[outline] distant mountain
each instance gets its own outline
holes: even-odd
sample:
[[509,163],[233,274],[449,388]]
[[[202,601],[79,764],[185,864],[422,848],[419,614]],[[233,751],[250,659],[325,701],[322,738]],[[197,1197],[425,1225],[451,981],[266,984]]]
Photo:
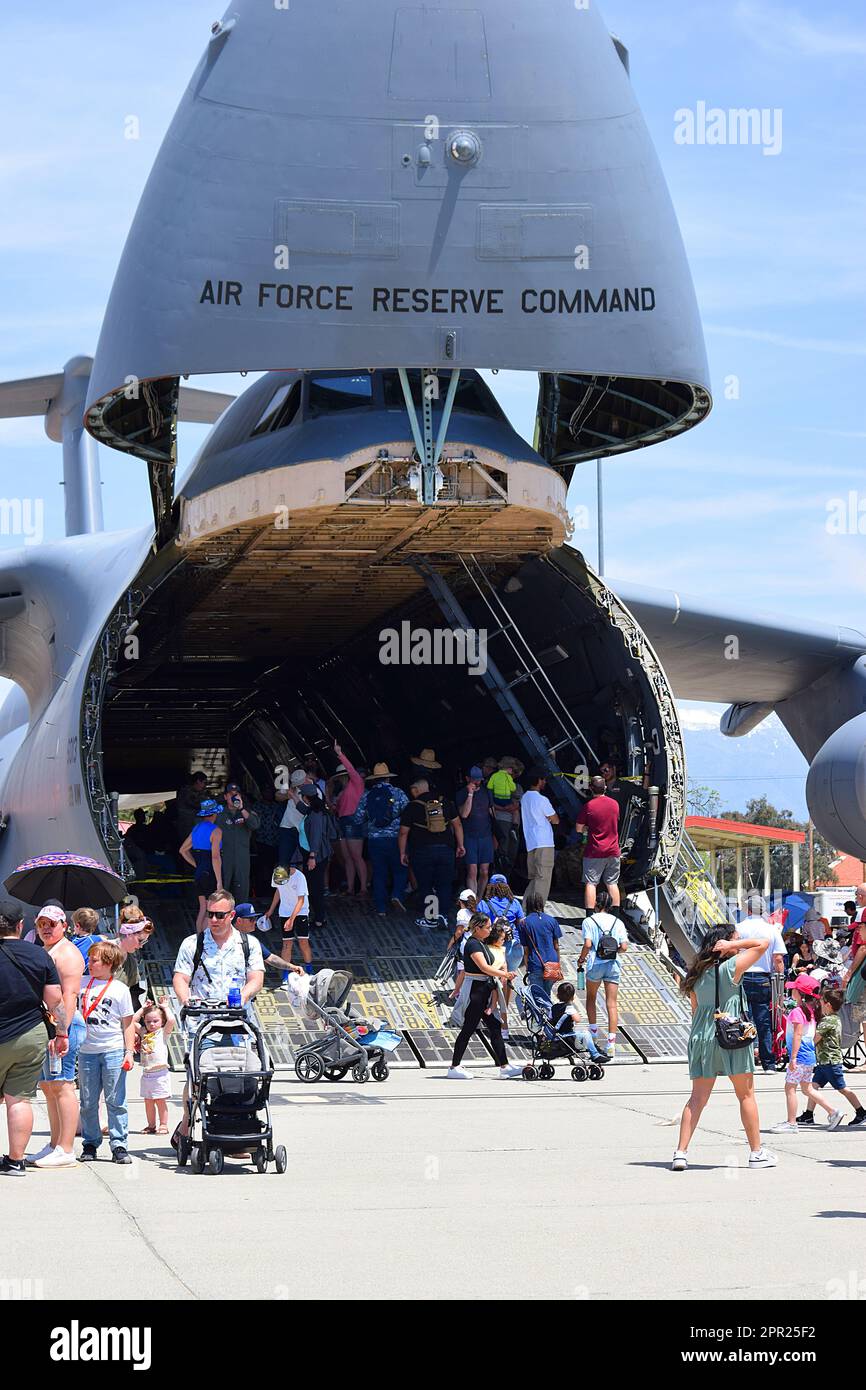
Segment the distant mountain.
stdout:
[[772,716],[745,737],[728,739],[719,732],[719,718],[725,707],[682,702],[678,707],[685,740],[690,786],[703,785],[714,788],[721,794],[723,810],[744,811],[750,798],[764,795],[779,810],[790,810],[797,820],[806,821],[808,817],[805,795],[805,783],[808,764],[776,716]]

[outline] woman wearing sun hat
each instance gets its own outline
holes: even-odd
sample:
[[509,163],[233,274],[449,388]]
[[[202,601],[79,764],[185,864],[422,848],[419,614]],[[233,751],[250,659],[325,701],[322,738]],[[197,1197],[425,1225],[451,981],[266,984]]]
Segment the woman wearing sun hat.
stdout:
[[222,809],[218,802],[207,798],[197,812],[197,823],[179,849],[180,856],[193,867],[195,887],[198,898],[198,910],[195,930],[200,933],[205,930],[207,898],[210,894],[222,888],[222,863],[221,856],[222,832],[215,823]]

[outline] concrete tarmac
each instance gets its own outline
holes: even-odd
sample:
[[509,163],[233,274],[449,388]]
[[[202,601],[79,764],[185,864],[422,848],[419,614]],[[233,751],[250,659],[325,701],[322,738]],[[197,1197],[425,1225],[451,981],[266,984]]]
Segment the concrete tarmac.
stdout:
[[[275,1300],[302,1298],[452,1299],[493,1292],[507,1299],[603,1300],[649,1298],[728,1301],[847,1298],[866,1275],[866,1128],[764,1136],[780,1160],[775,1170],[750,1171],[732,1088],[720,1080],[692,1145],[690,1170],[677,1175],[668,1170],[678,1131],[672,1123],[690,1090],[685,1066],[619,1065],[597,1083],[574,1084],[563,1065],[552,1082],[501,1081],[493,1068],[479,1067],[473,1082],[448,1082],[442,1070],[394,1070],[386,1083],[305,1085],[287,1076],[273,1087],[275,1138],[289,1150],[289,1171],[283,1176],[228,1161],[220,1177],[177,1169],[167,1139],[142,1136],[143,1104],[130,1100],[132,1166],[112,1165],[105,1140],[98,1163],[52,1172],[31,1169],[25,1178],[0,1178],[0,1281],[31,1281],[46,1300],[82,1295],[135,1296],[138,1289],[168,1299],[225,1298]],[[784,1116],[782,1077],[757,1077],[764,1131]],[[45,1111],[39,1107],[32,1150],[44,1143]]]

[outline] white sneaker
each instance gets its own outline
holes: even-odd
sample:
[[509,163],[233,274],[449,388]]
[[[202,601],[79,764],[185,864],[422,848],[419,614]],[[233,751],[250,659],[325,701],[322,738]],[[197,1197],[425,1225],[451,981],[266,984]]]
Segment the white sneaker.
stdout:
[[761,1149],[750,1154],[748,1165],[750,1169],[770,1168],[776,1166],[778,1162],[776,1155],[762,1147]]
[[54,1152],[54,1147],[50,1142],[37,1152],[33,1154],[25,1154],[25,1162],[28,1164],[35,1164],[49,1155]]
[[523,1067],[515,1064],[510,1064],[499,1069],[499,1079],[513,1079],[522,1075]]
[[34,1166],[43,1169],[50,1169],[66,1167],[77,1167],[78,1163],[74,1152],[66,1152],[58,1146],[44,1157],[36,1161]]
[[475,1078],[467,1071],[460,1066],[450,1068],[447,1074],[447,1079],[452,1079],[468,1081]]
[[771,1128],[771,1133],[781,1133],[798,1132],[799,1127],[793,1122],[787,1120],[777,1124]]
[[839,1110],[835,1110],[830,1116],[827,1123],[827,1129],[834,1130],[841,1124],[843,1116],[842,1112]]
[[683,1171],[687,1169],[688,1165],[688,1158],[685,1152],[677,1150],[673,1156],[671,1167],[671,1171]]

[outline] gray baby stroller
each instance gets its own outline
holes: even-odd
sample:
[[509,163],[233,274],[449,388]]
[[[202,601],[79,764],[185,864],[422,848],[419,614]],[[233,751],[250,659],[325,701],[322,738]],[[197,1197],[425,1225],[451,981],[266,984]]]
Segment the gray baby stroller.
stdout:
[[177,1134],[177,1164],[182,1168],[188,1161],[193,1172],[201,1174],[206,1166],[213,1175],[223,1171],[225,1154],[251,1153],[256,1170],[262,1174],[272,1161],[280,1174],[287,1170],[287,1154],[284,1145],[274,1147],[269,1102],[269,1090],[274,1071],[258,1024],[247,1018],[244,1009],[223,1004],[189,1003],[181,1010],[181,1019],[199,1020],[186,1060],[190,1118],[189,1135]]
[[565,1060],[570,1067],[572,1079],[577,1082],[589,1080],[598,1081],[604,1078],[604,1068],[600,1060],[593,1060],[588,1051],[572,1040],[572,1035],[554,1026],[549,1002],[542,996],[534,994],[525,984],[515,979],[512,986],[516,997],[520,1014],[529,1032],[532,1051],[531,1061],[523,1067],[524,1080],[552,1080],[555,1075],[553,1060]]
[[389,1077],[385,1048],[376,1041],[381,1029],[383,1039],[390,1039],[381,1020],[366,1019],[355,1011],[348,1000],[353,981],[352,972],[323,969],[311,977],[309,993],[303,1007],[304,1017],[322,1023],[324,1033],[299,1048],[295,1055],[295,1073],[301,1081],[313,1083],[324,1078],[330,1081],[341,1081],[350,1071],[355,1082],[364,1083],[371,1077],[380,1083]]

